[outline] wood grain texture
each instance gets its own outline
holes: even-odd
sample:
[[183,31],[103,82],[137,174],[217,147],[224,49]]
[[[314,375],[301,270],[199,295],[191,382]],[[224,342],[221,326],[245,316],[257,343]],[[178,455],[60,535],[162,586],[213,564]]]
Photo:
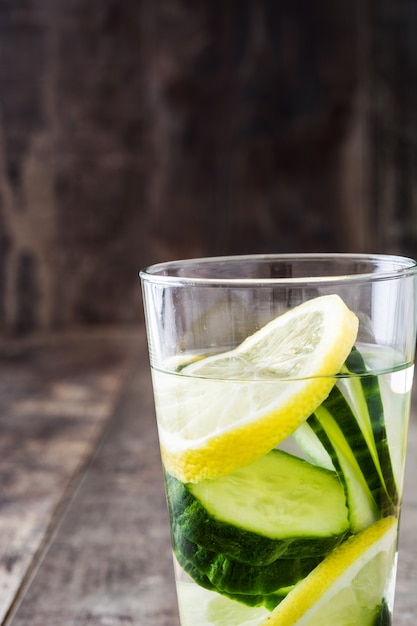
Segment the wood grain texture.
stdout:
[[15,614],[9,623],[14,626],[54,626],[58,624],[68,626],[123,626],[127,625],[174,626],[178,624],[168,523],[148,366],[144,342],[141,364],[116,411],[106,432],[105,437],[66,513]]
[[413,2],[393,0],[325,0],[288,2],[238,0],[123,0],[1,0],[0,15],[0,334],[23,333],[84,323],[125,323],[137,320],[137,269],[150,262],[210,254],[261,252],[352,251],[393,252],[415,256],[417,248],[417,49],[417,24]]
[[22,584],[40,555],[80,476],[83,468],[93,452],[116,403],[135,356],[133,349],[132,334],[115,335],[90,331],[79,335],[52,337],[20,343],[8,342],[2,344],[0,350],[0,478],[1,485],[0,504],[0,622],[2,622]]

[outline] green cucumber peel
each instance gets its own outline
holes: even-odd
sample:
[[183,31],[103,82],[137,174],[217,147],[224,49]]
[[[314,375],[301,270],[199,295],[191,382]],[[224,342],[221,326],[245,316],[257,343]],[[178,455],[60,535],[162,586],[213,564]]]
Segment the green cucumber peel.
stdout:
[[346,494],[346,500],[352,532],[358,532],[370,525],[379,518],[378,509],[353,452],[346,440],[336,420],[330,412],[322,406],[309,418],[308,422],[330,455]]
[[373,626],[392,626],[392,616],[389,608],[385,600],[383,600],[378,612],[372,625]]
[[[353,348],[340,374],[350,376],[342,376],[327,398],[309,418],[296,438],[301,446],[306,441],[310,450],[320,450],[320,444],[327,453],[344,487],[352,531],[358,532],[381,517],[397,513],[398,496],[395,484],[386,434],[382,401],[377,376],[369,374],[363,377],[367,370],[362,357],[357,349]],[[313,444],[314,433],[317,438],[317,445]]]
[[348,401],[351,401],[352,408],[357,416],[358,422],[367,441],[369,449],[374,459],[375,465],[388,498],[392,506],[384,514],[388,515],[394,512],[399,500],[398,492],[393,470],[386,431],[383,405],[377,376],[369,373],[365,376],[367,368],[363,358],[358,349],[354,347],[347,359],[341,373],[361,375],[360,378],[353,376],[341,379],[341,384],[348,384],[349,394]]
[[216,587],[221,592],[237,594],[266,595],[273,593],[278,589],[290,587],[298,582],[314,569],[323,557],[309,558],[278,559],[269,565],[263,566],[257,566],[237,561],[223,554],[208,550],[189,541],[182,533],[178,526],[174,526],[173,535],[174,551],[188,561]]
[[224,591],[220,591],[209,579],[209,578],[202,573],[185,557],[181,551],[174,550],[175,558],[180,566],[199,586],[211,591],[218,593],[228,598],[250,607],[255,607],[262,606],[271,611],[282,601],[293,587],[287,588],[279,589],[272,593],[266,594],[250,594],[232,593]]

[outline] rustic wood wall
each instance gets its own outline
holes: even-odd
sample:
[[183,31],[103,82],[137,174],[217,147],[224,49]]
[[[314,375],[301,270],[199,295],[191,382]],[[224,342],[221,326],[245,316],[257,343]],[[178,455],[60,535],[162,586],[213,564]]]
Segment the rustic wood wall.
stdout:
[[297,0],[293,2],[262,0],[0,0],[0,333],[15,334],[86,323],[134,322],[141,317],[137,268],[154,261],[194,255],[273,251],[360,250],[417,253],[416,121],[417,34],[416,13],[405,0]]

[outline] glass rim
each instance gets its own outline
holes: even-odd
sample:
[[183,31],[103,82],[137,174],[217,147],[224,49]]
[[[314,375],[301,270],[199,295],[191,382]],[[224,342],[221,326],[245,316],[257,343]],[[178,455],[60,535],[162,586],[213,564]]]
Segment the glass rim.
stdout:
[[[163,262],[152,264],[140,270],[139,275],[142,281],[163,285],[190,285],[207,286],[211,285],[252,286],[259,285],[272,286],[312,284],[341,284],[363,282],[371,282],[398,279],[417,274],[417,261],[410,257],[392,254],[340,253],[272,253],[270,254],[247,254],[197,257]],[[304,276],[288,277],[246,277],[229,275],[215,276],[199,276],[191,272],[187,273],[187,269],[225,263],[229,263],[231,267],[245,261],[259,263],[286,261],[315,262],[335,262],[339,261],[352,262],[374,262],[375,266],[372,271],[333,274],[311,275],[306,272]],[[176,275],[167,273],[175,268],[185,273]],[[377,262],[385,266],[378,269]]]

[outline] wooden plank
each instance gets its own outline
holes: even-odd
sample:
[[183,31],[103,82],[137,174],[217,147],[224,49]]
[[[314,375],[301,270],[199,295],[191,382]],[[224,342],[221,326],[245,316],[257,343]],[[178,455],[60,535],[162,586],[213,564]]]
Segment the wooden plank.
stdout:
[[54,626],[58,624],[68,626],[120,626],[144,624],[148,626],[174,626],[178,624],[168,523],[149,374],[146,352],[143,344],[143,361],[127,390],[107,430],[101,446],[91,464],[57,531],[14,614],[7,623],[11,626]]
[[138,346],[133,340],[139,333],[135,330],[123,333],[118,331],[90,332],[44,337],[21,342],[3,342],[0,348],[0,477],[1,484],[0,505],[0,623],[8,612],[23,582],[30,572],[77,481],[80,471],[94,450],[133,365]]
[[[54,537],[19,606],[6,626],[57,626],[126,626],[130,625],[163,626],[179,626],[177,611],[166,506],[163,489],[148,365],[144,358],[115,413],[102,444]],[[415,542],[417,519],[415,492],[410,487],[414,481],[417,456],[417,415],[414,414],[411,426],[409,462],[407,468],[408,491],[404,503],[403,525],[406,531],[401,546],[399,577],[399,591],[396,610],[396,626],[415,626],[417,613],[415,609]]]

